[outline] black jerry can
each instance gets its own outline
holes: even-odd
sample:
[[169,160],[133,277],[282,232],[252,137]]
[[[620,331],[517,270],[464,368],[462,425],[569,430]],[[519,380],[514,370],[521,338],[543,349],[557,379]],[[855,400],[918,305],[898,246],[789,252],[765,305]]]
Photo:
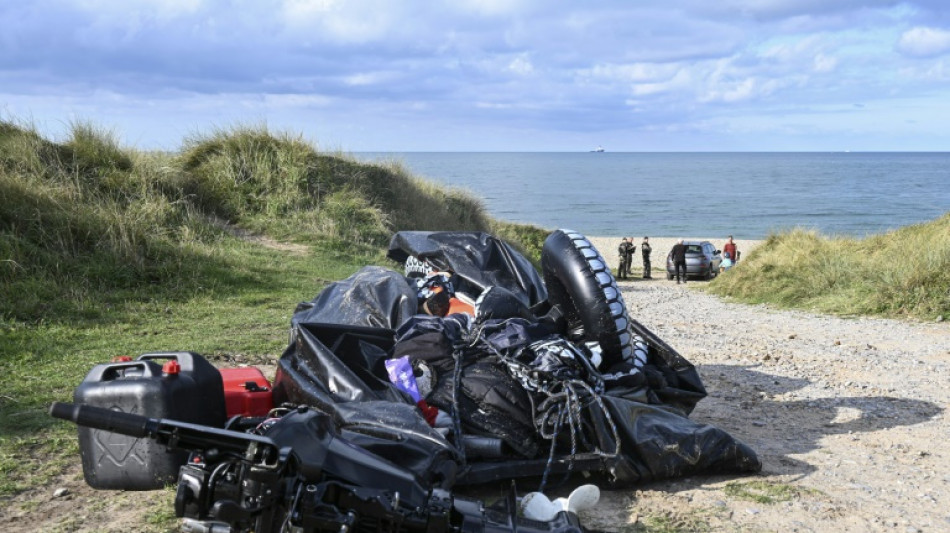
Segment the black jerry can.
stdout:
[[139,356],[137,360],[162,361],[176,361],[180,366],[181,373],[188,376],[194,381],[195,387],[193,393],[194,403],[183,407],[179,414],[183,417],[176,420],[222,428],[227,420],[227,415],[223,381],[220,371],[202,356],[194,352],[182,351],[175,352],[150,352]]
[[[139,360],[96,365],[74,392],[74,402],[155,418],[169,419],[217,427],[222,427],[225,421],[223,386],[218,371],[199,355],[189,352],[144,354]],[[79,426],[79,442],[85,481],[93,488],[123,490],[154,490],[176,482],[179,469],[187,461],[188,451],[170,450],[152,439],[132,437]],[[218,377],[216,383],[209,369]]]

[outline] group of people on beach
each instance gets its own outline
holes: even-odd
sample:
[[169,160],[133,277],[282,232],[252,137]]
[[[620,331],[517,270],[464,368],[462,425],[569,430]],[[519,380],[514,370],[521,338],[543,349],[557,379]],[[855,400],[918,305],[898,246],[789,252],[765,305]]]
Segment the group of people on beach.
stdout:
[[[632,259],[637,247],[633,242],[633,237],[624,237],[618,247],[619,259],[618,279],[626,279],[631,276]],[[652,279],[651,274],[651,267],[650,256],[652,249],[649,243],[649,237],[645,236],[640,246],[643,262],[643,279]]]
[[[624,237],[618,247],[619,262],[617,279],[628,279],[631,275],[632,258],[637,248],[632,237]],[[687,248],[683,239],[679,239],[670,252],[677,283],[685,283],[687,278],[686,255]],[[722,249],[722,259],[719,269],[720,273],[733,267],[739,258],[739,251],[731,234]],[[645,236],[640,246],[643,260],[643,279],[652,279],[650,256],[652,249],[649,243],[649,237]]]

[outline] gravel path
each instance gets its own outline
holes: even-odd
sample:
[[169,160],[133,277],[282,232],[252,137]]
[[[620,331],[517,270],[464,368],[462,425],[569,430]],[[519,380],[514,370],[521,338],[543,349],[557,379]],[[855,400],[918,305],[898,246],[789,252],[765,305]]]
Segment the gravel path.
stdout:
[[[647,525],[658,520],[686,531],[849,531],[950,532],[950,425],[946,413],[950,375],[950,326],[946,323],[916,323],[874,318],[841,318],[730,303],[698,290],[708,282],[696,281],[681,286],[666,280],[664,269],[651,280],[620,281],[630,315],[641,322],[697,366],[709,393],[690,417],[723,428],[755,449],[765,465],[761,475],[744,478],[704,477],[657,484],[634,491],[606,492],[600,510],[588,518],[588,525],[616,531],[618,523],[637,521]],[[761,481],[789,492],[778,503],[766,504],[736,497],[726,485]],[[617,239],[592,239],[599,250],[615,251]]]

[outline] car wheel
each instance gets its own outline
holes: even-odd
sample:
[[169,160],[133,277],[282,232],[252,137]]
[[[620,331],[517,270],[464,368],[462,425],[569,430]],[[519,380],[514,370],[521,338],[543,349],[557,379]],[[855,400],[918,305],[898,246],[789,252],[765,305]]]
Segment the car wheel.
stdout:
[[711,280],[714,276],[714,273],[712,264],[710,264],[708,269],[703,278],[707,281]]

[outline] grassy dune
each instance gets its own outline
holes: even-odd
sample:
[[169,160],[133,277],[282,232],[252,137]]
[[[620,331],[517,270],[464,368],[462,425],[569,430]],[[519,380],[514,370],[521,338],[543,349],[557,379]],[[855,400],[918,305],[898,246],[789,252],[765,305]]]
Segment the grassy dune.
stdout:
[[298,137],[254,127],[239,127],[185,140],[180,152],[172,154],[145,153],[120,147],[112,134],[87,124],[75,124],[67,141],[56,144],[17,124],[0,121],[0,318],[29,322],[93,316],[124,301],[153,298],[172,300],[228,283],[233,265],[221,252],[227,238],[222,221],[281,239],[340,251],[368,261],[383,261],[380,253],[395,230],[477,230],[497,232],[530,253],[538,251],[544,235],[540,229],[491,220],[478,199],[462,191],[437,187],[410,174],[398,164],[374,165],[361,163],[340,154],[323,154]]
[[752,303],[763,302],[830,313],[910,317],[932,320],[940,316],[950,319],[950,213],[931,222],[905,227],[891,232],[862,239],[823,236],[813,231],[797,230],[771,236],[735,268],[710,285],[709,290],[717,294]]

